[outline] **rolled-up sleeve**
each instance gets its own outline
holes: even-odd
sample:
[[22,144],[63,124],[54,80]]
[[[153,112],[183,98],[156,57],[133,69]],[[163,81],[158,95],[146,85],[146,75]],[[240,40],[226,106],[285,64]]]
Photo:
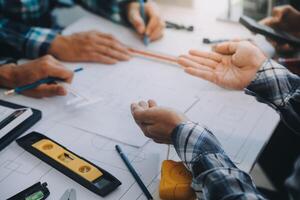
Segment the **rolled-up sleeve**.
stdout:
[[198,199],[203,198],[207,200],[227,200],[232,199],[253,200],[264,199],[257,190],[251,178],[248,174],[237,168],[224,151],[216,138],[207,128],[191,122],[180,124],[173,132],[172,137],[174,146],[178,154],[187,168],[193,175],[192,187],[196,192]]
[[21,23],[15,22],[4,18],[0,18],[0,42],[2,46],[1,48],[7,48],[7,51],[3,51],[6,55],[1,56],[11,56],[19,58],[23,57],[31,59],[37,58],[46,54],[47,54],[49,48],[52,42],[60,31],[60,30],[28,26]]

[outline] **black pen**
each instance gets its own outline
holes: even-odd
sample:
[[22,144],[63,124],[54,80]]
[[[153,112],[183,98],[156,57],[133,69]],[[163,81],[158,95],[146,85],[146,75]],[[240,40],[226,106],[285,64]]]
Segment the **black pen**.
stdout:
[[115,147],[117,151],[121,157],[127,167],[140,187],[147,198],[149,200],[153,200],[153,198],[152,196],[145,185],[144,184],[135,170],[126,156],[121,149],[119,145],[116,145]]

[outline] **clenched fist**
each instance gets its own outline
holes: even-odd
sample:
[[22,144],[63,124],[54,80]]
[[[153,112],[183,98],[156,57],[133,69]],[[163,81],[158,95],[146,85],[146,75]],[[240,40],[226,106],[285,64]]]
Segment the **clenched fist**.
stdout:
[[173,110],[168,108],[158,107],[155,101],[150,100],[147,102],[142,101],[138,103],[133,103],[131,106],[131,111],[134,118],[136,122],[142,130],[146,137],[152,138],[155,142],[159,143],[170,144],[172,143],[171,136],[172,131],[180,124],[188,120],[184,115]]

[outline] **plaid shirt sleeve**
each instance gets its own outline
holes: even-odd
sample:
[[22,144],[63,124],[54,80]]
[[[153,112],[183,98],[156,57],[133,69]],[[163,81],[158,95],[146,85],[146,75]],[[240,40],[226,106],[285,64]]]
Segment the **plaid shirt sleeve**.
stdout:
[[258,101],[265,103],[269,105],[280,113],[282,119],[286,124],[289,127],[296,133],[300,134],[300,77],[294,74],[289,71],[284,67],[272,60],[267,60],[262,66],[258,72],[255,78],[252,82],[246,89],[247,94],[255,96]]
[[1,48],[6,49],[6,51],[0,51],[7,55],[1,55],[4,56],[12,56],[16,58],[24,57],[31,59],[37,58],[46,54],[49,48],[51,43],[59,32],[58,30],[28,26],[5,18],[0,18],[0,38]]
[[[69,7],[76,3],[89,10],[90,11],[107,18],[115,22],[128,25],[126,14],[126,5],[134,0],[59,0],[57,1],[53,1],[53,5],[46,1],[43,3],[40,1],[28,1],[32,4],[29,10],[25,5],[23,7],[23,2],[19,2],[18,4],[13,4],[9,1],[0,2],[0,4],[4,4],[1,7],[10,6],[10,12],[0,16],[0,44],[1,56],[11,56],[17,58],[23,57],[31,59],[37,58],[46,54],[53,40],[61,31],[61,30],[50,28],[45,28],[29,25],[32,22],[46,26],[51,17],[50,15],[43,16],[43,13],[51,12],[52,8],[51,6],[58,7],[60,6]],[[47,23],[45,25],[41,22]]]
[[136,0],[75,0],[76,3],[80,5],[84,8],[96,14],[104,17],[114,22],[125,25],[129,25],[129,23],[127,17],[127,6],[130,2],[134,2]]
[[[257,190],[250,176],[246,173],[238,169],[226,154],[215,136],[206,128],[191,122],[180,124],[173,132],[172,137],[174,146],[178,154],[187,167],[192,173],[193,177],[192,186],[196,192],[198,199],[204,198],[205,200],[230,199],[255,200],[264,198]],[[271,60],[267,60],[263,65],[252,82],[246,89],[246,93],[254,96],[260,101],[268,104],[281,113],[283,120],[292,128],[299,133],[300,120],[300,78],[290,72],[282,66]],[[290,178],[294,180],[295,176]]]
[[214,135],[206,128],[191,122],[180,124],[172,134],[172,138],[174,146],[178,154],[186,166],[192,173],[193,177],[192,186],[196,193],[198,199],[213,200],[217,200],[221,199],[225,200],[229,199],[252,200],[263,200],[264,198],[260,195],[250,177],[248,174],[238,169],[223,150],[220,144]]

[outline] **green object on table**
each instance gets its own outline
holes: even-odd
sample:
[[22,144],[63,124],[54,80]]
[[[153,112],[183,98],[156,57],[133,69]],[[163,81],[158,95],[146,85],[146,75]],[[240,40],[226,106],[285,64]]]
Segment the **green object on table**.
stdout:
[[39,191],[27,197],[26,198],[25,200],[42,200],[44,197],[44,195],[42,191]]

